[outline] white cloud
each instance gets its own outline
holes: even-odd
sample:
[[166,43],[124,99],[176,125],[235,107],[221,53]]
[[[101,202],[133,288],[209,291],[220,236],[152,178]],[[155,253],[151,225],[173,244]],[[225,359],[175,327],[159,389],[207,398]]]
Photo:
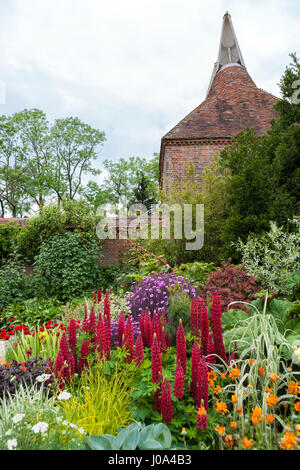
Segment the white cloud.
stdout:
[[204,99],[214,63],[217,57],[223,13],[229,10],[249,73],[259,87],[278,95],[278,82],[289,60],[288,53],[299,52],[300,37],[299,28],[299,1],[287,0],[226,0],[113,0],[109,2],[97,0],[10,0],[0,0],[2,13],[0,20],[0,79],[6,82],[7,94],[6,105],[0,105],[0,112],[7,114],[29,107],[38,107],[46,112],[50,119],[71,114],[106,132],[107,140],[101,152],[100,160],[138,155],[148,157],[159,150],[161,137]]

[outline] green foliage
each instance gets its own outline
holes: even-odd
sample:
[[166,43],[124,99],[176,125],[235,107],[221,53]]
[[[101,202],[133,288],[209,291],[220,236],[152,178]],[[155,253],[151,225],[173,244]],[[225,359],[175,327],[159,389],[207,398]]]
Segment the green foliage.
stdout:
[[132,422],[132,418],[130,409],[132,402],[129,392],[129,388],[131,383],[131,376],[115,369],[108,377],[105,373],[103,365],[99,362],[95,367],[91,367],[81,375],[78,385],[74,391],[71,390],[71,398],[61,404],[64,413],[68,420],[77,423],[78,426],[82,427],[89,436],[94,435],[101,435],[106,433],[117,434],[120,427],[125,427]]
[[131,425],[119,432],[117,436],[114,436],[106,434],[101,436],[91,436],[90,438],[86,438],[86,443],[91,450],[137,450],[135,449],[144,450],[165,450],[171,448],[172,438],[169,428],[164,423],[153,424],[146,426],[141,423],[132,423]]
[[29,327],[35,327],[39,325],[44,325],[48,320],[55,321],[61,319],[64,307],[63,304],[54,299],[44,299],[32,298],[21,302],[14,302],[6,307],[1,314],[1,321],[8,323],[9,319],[15,318],[15,324],[25,324]]
[[7,223],[9,224],[0,225],[0,263],[1,263],[15,252],[16,247],[17,243],[17,237],[20,231],[20,227],[12,223]]
[[183,264],[174,270],[176,274],[181,275],[185,277],[199,285],[203,285],[207,282],[208,275],[216,270],[216,266],[212,263],[208,263],[196,261],[193,263],[189,263]]
[[270,230],[260,236],[249,236],[244,244],[240,239],[236,245],[237,249],[242,254],[242,261],[250,275],[255,276],[264,288],[271,290],[277,290],[285,294],[291,295],[293,291],[297,286],[296,273],[292,279],[291,275],[300,268],[300,217],[290,220],[289,230],[283,227],[279,227],[275,222],[270,222]]
[[178,327],[179,322],[180,318],[186,331],[190,323],[190,305],[191,301],[189,296],[185,293],[179,292],[172,292],[168,299],[169,304],[167,310],[167,316],[168,320],[167,325],[167,330],[170,336],[170,341],[171,345],[176,345],[176,335]]
[[37,256],[42,243],[47,242],[54,234],[63,234],[67,232],[74,232],[80,234],[82,238],[95,236],[96,224],[96,220],[92,210],[83,200],[77,201],[64,201],[61,205],[54,204],[50,204],[42,208],[38,215],[29,219],[24,227],[20,232],[18,238],[18,250],[24,258],[31,262],[33,262],[35,256]]
[[34,279],[37,290],[38,296],[55,297],[59,300],[66,301],[74,296],[80,297],[87,291],[94,288],[98,284],[99,268],[99,261],[100,257],[99,252],[99,242],[92,237],[83,239],[78,233],[67,232],[63,234],[56,234],[46,242],[42,243],[39,254],[36,258],[34,275]]
[[30,297],[32,293],[32,287],[30,278],[26,276],[25,271],[25,267],[22,263],[18,257],[13,257],[4,262],[1,268],[0,273],[0,310],[6,306],[12,303],[14,300],[18,302]]

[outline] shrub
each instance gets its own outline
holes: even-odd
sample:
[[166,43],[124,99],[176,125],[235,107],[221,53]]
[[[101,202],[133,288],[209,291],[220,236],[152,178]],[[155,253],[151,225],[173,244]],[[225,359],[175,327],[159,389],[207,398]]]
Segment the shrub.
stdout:
[[212,263],[208,263],[195,261],[196,262],[183,264],[174,270],[176,274],[184,276],[191,281],[193,281],[199,285],[205,284],[210,273],[214,272],[216,270],[216,266]]
[[300,269],[300,217],[290,220],[291,231],[287,231],[282,227],[278,227],[276,223],[271,222],[269,231],[260,236],[249,236],[245,244],[240,240],[236,245],[237,249],[242,255],[242,261],[246,268],[249,274],[256,277],[263,287],[272,290],[277,290],[285,294],[291,294],[294,285],[289,285],[288,278],[296,271]]
[[28,262],[33,263],[35,258],[39,253],[42,244],[49,241],[55,235],[62,235],[67,232],[78,233],[82,238],[95,236],[96,224],[96,219],[89,205],[81,200],[79,201],[63,201],[60,205],[50,204],[41,209],[39,215],[28,219],[25,226],[20,232],[18,238],[18,251]]
[[15,251],[17,243],[17,237],[20,230],[21,230],[19,226],[15,225],[11,222],[7,224],[0,225],[0,264],[6,259],[12,255]]
[[[254,277],[246,273],[243,266],[234,266],[230,264],[230,258],[227,264],[222,262],[222,268],[221,268],[209,275],[209,278],[207,282],[201,290],[201,296],[206,297],[210,300],[212,299],[214,291],[217,289],[221,297],[221,307],[223,312],[227,310],[228,305],[232,302],[241,301],[249,302],[254,299],[254,294],[261,290],[261,288],[257,283]],[[236,303],[230,308],[247,310],[247,307],[243,304]]]
[[7,306],[3,311],[1,315],[1,321],[6,323],[8,326],[10,318],[14,318],[16,324],[21,324],[26,323],[29,327],[33,327],[44,324],[49,320],[53,321],[61,319],[63,311],[63,304],[54,299],[41,299],[33,298],[20,302],[15,302]]
[[190,282],[190,281],[182,276],[179,276],[174,273],[153,273],[145,277],[138,283],[134,283],[131,289],[132,293],[128,298],[131,311],[134,317],[138,317],[147,306],[152,313],[159,308],[167,308],[169,304],[168,299],[170,294],[170,290],[177,286],[180,291],[187,294],[191,297],[195,296],[196,289]]
[[31,385],[36,382],[36,378],[44,373],[46,366],[46,362],[39,359],[31,359],[24,362],[13,361],[10,363],[5,363],[5,365],[0,366],[0,400],[5,396],[14,395],[18,389],[22,385]]
[[26,276],[25,271],[25,267],[22,263],[17,256],[15,256],[5,261],[2,266],[0,272],[0,311],[6,306],[14,301],[21,301],[29,297],[32,293],[31,278]]
[[39,255],[36,257],[34,279],[38,296],[55,297],[61,301],[66,301],[75,296],[82,296],[87,290],[91,289],[98,284],[99,271],[100,267],[99,262],[100,255],[99,254],[100,246],[98,240],[91,238],[82,239],[78,233],[67,232],[61,235],[54,235],[48,242],[44,242],[41,246]]
[[61,404],[67,419],[72,420],[85,430],[87,434],[92,435],[94,434],[99,435],[108,433],[117,434],[119,427],[125,427],[132,421],[130,409],[129,409],[132,402],[129,395],[130,378],[127,374],[115,372],[109,377],[105,376],[101,363],[93,369],[87,370],[82,374],[77,392],[67,401]]

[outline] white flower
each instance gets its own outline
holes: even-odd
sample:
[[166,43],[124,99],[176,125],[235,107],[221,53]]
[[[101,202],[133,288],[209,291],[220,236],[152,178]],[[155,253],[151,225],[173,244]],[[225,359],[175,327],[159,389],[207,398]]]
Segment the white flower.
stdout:
[[79,429],[78,427],[78,431],[80,434],[84,434],[85,432],[83,428],[81,426]]
[[66,420],[65,419],[62,423],[62,425],[67,426],[69,425],[69,422]]
[[45,433],[47,431],[48,427],[48,423],[44,422],[40,422],[38,423],[32,427],[32,431],[36,434],[40,432],[43,433]]
[[36,381],[42,383],[46,381],[51,378],[51,375],[49,374],[41,374],[43,375],[38,375],[40,376],[36,377]]
[[8,440],[7,443],[8,450],[14,450],[17,446],[17,440],[15,439],[10,439],[12,440]]
[[70,427],[74,429],[77,429],[77,425],[72,423],[70,423]]
[[16,424],[22,420],[25,416],[25,414],[16,414],[12,419],[13,423]]
[[10,428],[5,434],[5,436],[7,436],[11,435],[12,431]]
[[64,401],[68,400],[71,396],[72,395],[68,392],[64,391],[62,392],[61,392],[59,396],[57,398],[58,400],[62,400]]

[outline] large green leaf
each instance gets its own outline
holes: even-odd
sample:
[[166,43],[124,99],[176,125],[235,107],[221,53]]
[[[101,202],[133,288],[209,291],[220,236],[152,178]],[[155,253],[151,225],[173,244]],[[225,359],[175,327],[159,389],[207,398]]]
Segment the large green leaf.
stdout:
[[87,443],[91,449],[92,450],[112,450],[111,440],[104,436],[92,436]]
[[136,429],[131,429],[126,436],[123,443],[122,448],[124,450],[135,450],[137,447],[139,440],[139,431]]
[[238,309],[232,309],[228,311],[223,313],[222,318],[222,323],[223,331],[225,331],[234,327],[238,322],[246,320],[249,318],[250,314]]

